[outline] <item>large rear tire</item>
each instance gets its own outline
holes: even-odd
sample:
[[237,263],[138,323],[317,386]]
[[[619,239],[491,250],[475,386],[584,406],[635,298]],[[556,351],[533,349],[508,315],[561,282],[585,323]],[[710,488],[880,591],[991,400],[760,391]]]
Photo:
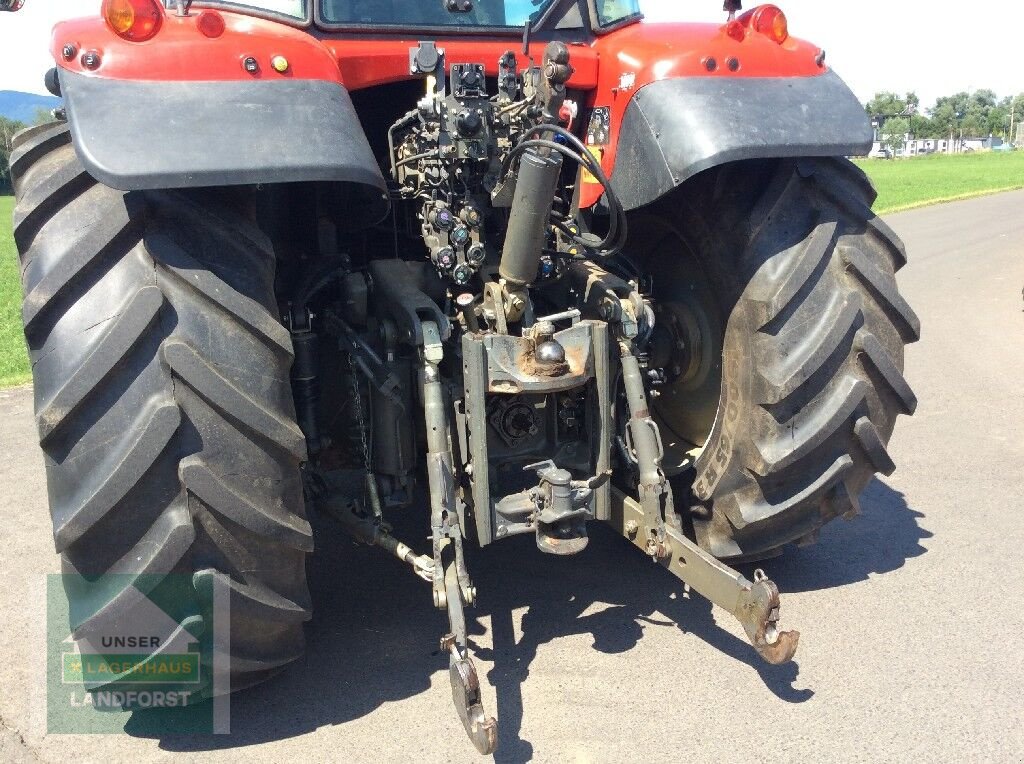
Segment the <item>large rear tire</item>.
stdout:
[[[678,445],[668,462],[681,464],[676,491],[691,493],[691,518],[698,543],[720,558],[754,558],[772,555],[789,542],[813,540],[819,528],[833,517],[857,514],[857,497],[876,471],[888,475],[895,467],[886,449],[897,415],[913,413],[917,402],[903,375],[904,345],[919,339],[919,320],[898,292],[894,274],[907,262],[902,242],[869,208],[876,195],[864,173],[844,159],[736,163],[708,171],[631,223],[636,253],[654,280],[654,296],[674,323],[691,327],[686,332],[675,329],[661,345],[679,349],[666,374],[670,380],[652,406],[667,443]],[[717,402],[709,409],[705,388],[714,385]],[[697,299],[703,290],[714,299]],[[677,457],[688,449],[689,461]]]
[[[14,233],[21,261],[24,296],[23,318],[33,371],[37,424],[45,460],[55,545],[63,560],[72,627],[78,635],[96,635],[133,621],[145,593],[158,600],[198,641],[207,669],[214,651],[212,585],[216,579],[230,594],[230,687],[235,690],[263,679],[300,655],[304,646],[303,623],[311,615],[304,563],[313,541],[305,515],[299,466],[305,458],[305,442],[295,420],[289,380],[292,351],[289,334],[277,320],[273,286],[275,259],[268,240],[250,219],[245,192],[220,190],[123,193],[100,184],[86,173],[73,151],[67,124],[50,124],[20,133],[10,160],[16,195]],[[180,687],[196,698],[213,694],[210,674],[204,671],[201,682]]]

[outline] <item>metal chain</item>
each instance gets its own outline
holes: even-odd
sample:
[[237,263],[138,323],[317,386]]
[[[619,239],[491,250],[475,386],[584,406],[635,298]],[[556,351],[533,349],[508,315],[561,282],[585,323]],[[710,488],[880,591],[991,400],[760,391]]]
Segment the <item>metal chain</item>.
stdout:
[[353,356],[350,352],[348,357],[351,376],[352,392],[355,405],[363,458],[363,466],[367,473],[371,472],[371,457],[367,437],[367,428],[362,403],[362,398],[358,382],[358,373]]

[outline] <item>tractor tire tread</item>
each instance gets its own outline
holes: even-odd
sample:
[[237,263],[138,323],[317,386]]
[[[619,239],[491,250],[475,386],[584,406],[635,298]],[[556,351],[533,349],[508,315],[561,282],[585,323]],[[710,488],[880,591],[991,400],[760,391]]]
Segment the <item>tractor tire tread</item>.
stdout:
[[[752,212],[736,270],[745,274],[726,326],[722,408],[733,415],[720,416],[695,466],[694,499],[708,509],[710,515],[693,519],[698,542],[718,557],[751,559],[775,553],[788,543],[813,537],[820,526],[837,516],[850,517],[858,512],[857,497],[876,471],[889,475],[895,467],[886,447],[897,415],[913,413],[917,401],[902,371],[904,346],[920,338],[920,321],[896,287],[895,272],[906,262],[905,249],[892,230],[869,210],[875,195],[865,175],[845,159],[779,160],[749,207]],[[722,241],[729,241],[730,231],[719,230]],[[714,221],[710,210],[702,217]]]
[[[18,134],[15,151],[17,196],[14,217],[25,299],[23,314],[35,382],[37,425],[45,458],[55,543],[64,565],[73,633],[81,637],[129,620],[145,593],[170,585],[170,575],[186,583],[179,618],[199,638],[201,655],[214,653],[212,582],[224,584],[231,607],[229,650],[231,690],[259,682],[302,654],[310,606],[304,562],[314,543],[303,505],[300,465],[306,458],[305,440],[296,423],[288,375],[293,356],[288,333],[278,322],[273,286],[275,259],[269,240],[259,232],[242,192],[231,190],[123,192],[101,185],[84,171],[71,145],[67,124],[58,123]],[[197,695],[213,694],[212,678],[205,673]]]

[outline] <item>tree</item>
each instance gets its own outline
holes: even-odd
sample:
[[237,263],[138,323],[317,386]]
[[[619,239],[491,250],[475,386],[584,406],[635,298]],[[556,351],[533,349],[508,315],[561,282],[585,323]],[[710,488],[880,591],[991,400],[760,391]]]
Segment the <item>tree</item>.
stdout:
[[930,116],[940,137],[953,137],[958,136],[963,125],[963,120],[967,115],[971,101],[971,96],[966,92],[962,92],[937,99],[936,104],[930,111]]
[[[891,91],[883,91],[875,94],[874,98],[864,106],[872,121],[873,126],[880,127],[878,139],[884,142],[888,135],[887,120],[898,117],[906,118],[907,126],[899,135],[903,136],[911,132],[916,137],[921,134],[921,129],[925,127],[923,118],[918,115],[920,100],[915,91],[909,91],[902,97]],[[901,150],[905,140],[900,143]]]
[[44,107],[36,107],[33,118],[32,125],[40,125],[49,123],[55,121],[52,110]]
[[994,135],[999,135],[1005,137],[1008,133],[1010,118],[1010,110],[1002,104],[998,104],[989,111],[986,129],[987,134]]
[[15,134],[25,127],[23,123],[0,116],[0,193],[9,193],[11,189],[9,159],[12,148],[12,141]]
[[977,137],[982,137],[988,134],[988,116],[983,110],[972,107],[964,117],[961,123],[961,129],[964,136]]
[[909,120],[903,117],[894,117],[885,121],[882,129],[881,140],[883,145],[891,151],[892,155],[900,154],[903,150],[906,142],[906,136],[909,131]]
[[998,99],[994,91],[987,89],[981,89],[971,93],[961,127],[965,135],[984,137],[996,131],[992,129],[993,122],[999,122],[997,110]]
[[[876,93],[864,106],[864,110],[871,119],[871,123],[877,126],[883,124],[889,118],[909,114],[907,110],[907,100],[889,90],[885,90],[880,93]],[[914,100],[919,99],[914,93],[907,93],[907,96],[913,96]]]
[[937,130],[933,122],[929,117],[921,115],[914,115],[911,120],[911,132],[915,138],[921,139],[924,138],[933,138],[942,134]]
[[1024,93],[1000,98],[990,89],[985,88],[970,92],[961,92],[938,98],[934,106],[922,113],[920,99],[913,90],[902,96],[893,91],[880,91],[864,106],[879,134],[879,141],[895,150],[898,141],[895,136],[901,132],[894,128],[903,126],[889,124],[895,117],[907,120],[907,129],[902,131],[918,138],[947,138],[1000,136],[1012,142],[1016,136],[1017,128],[1024,124]]
[[865,109],[870,116],[877,117],[908,116],[917,112],[920,104],[920,100],[916,93],[911,91],[901,98],[897,93],[890,91],[883,91],[875,94],[874,98],[865,105]]
[[903,114],[907,108],[907,101],[894,92],[888,91],[884,91],[875,94],[874,98],[865,105],[866,112],[872,117],[879,117],[884,118]]
[[954,106],[950,103],[938,103],[930,111],[931,122],[937,136],[947,136],[951,135],[958,129],[959,121]]
[[970,99],[973,104],[976,104],[984,109],[989,109],[993,107],[997,104],[997,97],[994,91],[987,89],[979,89],[972,94]]

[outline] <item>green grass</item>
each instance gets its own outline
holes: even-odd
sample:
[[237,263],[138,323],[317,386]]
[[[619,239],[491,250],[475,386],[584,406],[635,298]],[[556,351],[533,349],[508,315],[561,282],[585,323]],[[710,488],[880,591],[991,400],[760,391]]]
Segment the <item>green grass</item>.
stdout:
[[14,200],[12,196],[0,196],[0,389],[29,381],[30,369],[25,345],[20,314],[21,294],[18,260],[12,234],[12,215]]
[[[857,164],[865,170],[880,192],[874,208],[880,214],[999,191],[1024,188],[1024,150],[1010,153],[980,153],[961,155],[937,155],[901,160],[858,160]],[[0,195],[0,389],[30,381],[30,371],[20,318],[21,292],[18,262],[11,229],[14,197]]]
[[1005,153],[973,153],[957,155],[944,155],[936,154],[914,158],[890,160],[857,160],[857,164],[870,176],[880,194],[873,208],[879,215],[941,202],[967,198],[1000,191],[1024,188],[1024,150]]

